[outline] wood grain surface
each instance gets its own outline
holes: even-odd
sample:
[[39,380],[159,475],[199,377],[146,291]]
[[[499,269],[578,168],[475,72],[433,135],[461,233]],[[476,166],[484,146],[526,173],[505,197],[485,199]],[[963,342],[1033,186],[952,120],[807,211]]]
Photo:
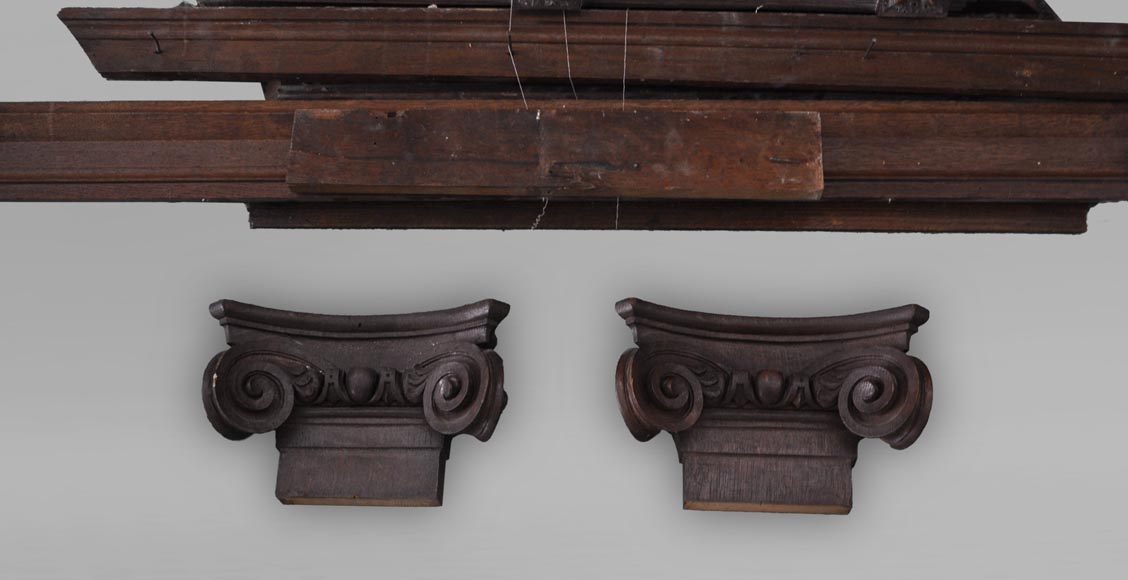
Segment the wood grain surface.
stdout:
[[958,18],[877,18],[866,16],[699,11],[630,10],[583,10],[568,19],[568,47],[560,13],[521,13],[510,23],[509,9],[473,9],[379,8],[181,7],[168,9],[66,9],[59,14],[101,74],[112,79],[183,79],[268,82],[355,81],[390,79],[400,81],[522,80],[525,84],[574,82],[579,85],[682,86],[949,95],[982,95],[1125,100],[1128,96],[1128,29],[1125,25],[1064,23],[1049,20]]
[[529,110],[473,109],[465,110],[421,110],[402,113],[365,110],[297,110],[286,182],[298,193],[528,197],[635,198],[817,200],[823,189],[821,134],[818,113],[772,112],[732,109],[719,112],[702,111],[543,109]]

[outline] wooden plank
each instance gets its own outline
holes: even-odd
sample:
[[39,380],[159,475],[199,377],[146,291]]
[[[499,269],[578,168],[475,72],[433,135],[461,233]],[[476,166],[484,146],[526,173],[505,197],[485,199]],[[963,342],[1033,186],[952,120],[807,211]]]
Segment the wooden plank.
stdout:
[[533,109],[414,110],[402,113],[365,110],[297,110],[287,182],[298,193],[528,197],[639,198],[817,200],[823,189],[820,125],[817,113],[729,110],[718,112],[693,111]]
[[[760,12],[812,12],[835,13],[874,14],[879,4],[876,0],[759,0],[752,2],[745,0],[582,0],[582,6],[587,9],[606,8],[751,11]],[[427,6],[434,3],[430,0],[198,0],[199,5],[206,6]],[[1011,16],[1057,18],[1043,0],[1015,0],[1011,3],[1002,5],[987,3],[986,9],[978,6],[980,0],[943,0],[950,5],[952,15],[959,15],[964,9],[975,15]],[[476,7],[509,7],[509,0],[453,0],[442,4],[443,8]],[[568,0],[568,5],[580,5],[581,0]],[[519,11],[522,5],[519,1],[516,5]]]
[[1069,203],[870,202],[829,201],[809,202],[615,200],[456,200],[437,202],[413,201],[272,203],[248,204],[252,228],[301,229],[476,229],[649,230],[808,231],[876,232],[1078,234],[1086,232],[1086,216],[1091,204]]
[[[581,0],[567,0],[568,5],[582,6],[587,9],[606,8],[710,10],[789,11],[871,14],[875,12],[876,0],[758,0],[754,4],[744,0]],[[355,6],[359,7],[426,6],[435,3],[430,0],[198,0],[199,6]],[[454,0],[442,4],[443,8],[485,7],[508,8],[511,0]],[[518,0],[515,6],[518,11],[529,5],[535,4],[534,0]]]
[[[719,113],[747,110],[788,112],[805,107],[822,117],[825,185],[822,200],[1004,201],[1097,202],[1128,200],[1128,109],[1117,103],[1025,103],[914,101],[853,101],[695,100],[695,110]],[[285,184],[295,111],[339,108],[410,113],[422,110],[514,109],[512,100],[419,100],[279,102],[0,104],[0,201],[210,201],[251,202],[324,200],[323,196],[297,194]],[[619,111],[618,101],[529,101],[533,109]],[[686,107],[684,101],[627,101],[628,108],[652,111],[668,111]]]
[[741,89],[1005,96],[1121,100],[1128,99],[1128,26],[1029,20],[952,18],[930,19],[875,18],[866,16],[691,11],[585,10],[568,19],[568,48],[564,42],[564,26],[558,14],[532,13],[516,15],[510,32],[508,9],[340,8],[226,8],[186,7],[167,9],[65,9],[60,15],[100,72],[110,79],[183,79],[262,82],[359,81],[517,81],[514,66],[525,84],[625,85],[629,97],[632,87],[708,86]]
[[0,104],[0,201],[237,201],[291,197],[284,185],[286,160],[293,117],[292,107],[272,107],[254,103],[124,103],[28,104]]

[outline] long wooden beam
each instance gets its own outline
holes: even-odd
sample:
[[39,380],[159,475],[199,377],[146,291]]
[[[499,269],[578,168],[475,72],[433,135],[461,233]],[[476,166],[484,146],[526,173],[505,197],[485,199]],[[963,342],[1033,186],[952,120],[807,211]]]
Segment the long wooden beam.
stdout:
[[284,229],[399,229],[692,230],[976,233],[1081,234],[1087,230],[1088,203],[1025,203],[864,201],[775,202],[608,200],[485,200],[453,200],[436,203],[401,201],[304,203],[248,203],[251,228]]
[[166,9],[65,9],[60,15],[101,74],[112,79],[184,79],[229,81],[504,80],[527,83],[626,84],[627,95],[634,86],[715,86],[736,89],[989,95],[1116,100],[1128,100],[1128,26],[1029,20],[950,18],[922,20],[822,14],[638,10],[584,10],[567,19],[567,50],[563,19],[556,13],[518,13],[510,31],[508,9],[185,7]]
[[295,107],[263,102],[195,103],[108,102],[104,103],[50,103],[0,104],[0,201],[221,201],[236,202],[295,199],[285,184],[287,159]]
[[[873,14],[879,0],[758,0],[755,5],[737,0],[582,0],[582,6],[587,9],[608,8],[647,8],[713,10],[727,9],[736,10],[838,12],[842,13]],[[430,0],[198,0],[200,6],[246,7],[251,6],[327,6],[380,7],[397,6],[406,7],[427,6],[434,3]],[[455,0],[441,3],[444,8],[508,8],[512,0]]]
[[[814,112],[821,116],[824,181],[823,200],[1108,202],[1128,199],[1128,107],[1109,103],[1013,103],[913,101],[757,101],[715,100],[693,102],[693,111],[714,112],[754,109],[767,112]],[[506,110],[515,105],[505,100],[398,100],[394,101],[148,102],[0,104],[0,201],[325,201],[324,196],[293,193],[287,184],[295,111],[356,110],[383,112],[423,110]],[[618,101],[530,101],[533,110],[620,110]],[[627,109],[646,111],[684,111],[685,101],[627,101]],[[401,196],[420,196],[406,188]]]
[[[572,4],[581,5],[585,9],[623,9],[718,10],[768,12],[803,12],[873,14],[883,5],[892,4],[906,6],[911,3],[894,0],[757,0],[753,3],[746,0],[573,0]],[[426,6],[434,3],[430,0],[196,0],[200,6]],[[1056,19],[1056,15],[1043,0],[1010,0],[1010,2],[994,3],[986,9],[989,15],[1013,15]],[[453,0],[441,3],[445,8],[464,7],[495,7],[508,8],[512,0]],[[984,10],[979,0],[943,0],[951,13],[958,14],[966,10]],[[536,0],[526,0],[525,4],[536,5]],[[519,0],[516,4],[519,10],[523,3]]]
[[[757,101],[754,106],[761,111],[811,111],[821,116],[825,188],[820,201],[767,202],[697,199],[583,199],[553,196],[519,199],[469,194],[456,200],[405,190],[401,194],[349,195],[296,193],[289,185],[294,120],[298,111],[368,111],[381,114],[413,111],[512,110],[511,101],[275,101],[271,102],[0,104],[0,201],[147,201],[247,203],[254,227],[500,228],[645,229],[752,229],[785,230],[1077,233],[1084,231],[1087,211],[1094,203],[1128,200],[1128,109],[1111,103],[1004,103],[916,101]],[[619,103],[600,101],[530,101],[531,109],[617,110]],[[627,101],[628,109],[673,111],[686,106],[683,101]],[[694,102],[695,110],[719,112],[749,108],[749,101]]]

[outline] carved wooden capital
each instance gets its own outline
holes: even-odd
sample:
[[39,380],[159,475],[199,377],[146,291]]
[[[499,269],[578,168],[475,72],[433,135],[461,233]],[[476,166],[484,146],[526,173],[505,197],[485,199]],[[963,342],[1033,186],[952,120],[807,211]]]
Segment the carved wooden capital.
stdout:
[[906,354],[910,337],[929,317],[923,307],[912,306],[852,316],[804,319],[760,318],[714,315],[673,309],[630,298],[617,304],[617,310],[634,332],[637,348],[626,351],[619,361],[616,378],[619,403],[626,424],[636,438],[645,442],[664,430],[674,434],[685,472],[685,507],[692,509],[845,513],[851,508],[850,470],[856,458],[856,446],[859,438],[880,438],[899,450],[910,446],[922,432],[931,410],[932,386],[928,370],[920,360]]
[[287,312],[226,300],[211,305],[211,313],[226,330],[229,349],[216,355],[207,366],[202,384],[206,414],[218,433],[235,441],[274,430],[280,454],[277,496],[285,503],[400,505],[441,505],[443,466],[452,436],[467,433],[485,442],[491,436],[506,402],[501,358],[492,350],[496,344],[495,328],[508,313],[509,305],[491,300],[444,311],[402,315],[362,316],[333,316]]

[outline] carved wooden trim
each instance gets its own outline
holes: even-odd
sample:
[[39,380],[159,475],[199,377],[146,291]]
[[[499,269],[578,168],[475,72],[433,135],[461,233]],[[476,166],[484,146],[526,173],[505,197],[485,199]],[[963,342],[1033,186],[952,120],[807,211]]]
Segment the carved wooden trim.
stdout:
[[633,332],[637,347],[623,353],[615,378],[620,408],[630,432],[643,442],[666,430],[674,435],[684,473],[684,504],[687,509],[816,513],[848,513],[852,506],[851,473],[859,438],[881,438],[896,449],[905,449],[917,439],[928,421],[932,400],[932,382],[927,368],[920,360],[906,354],[911,336],[928,318],[928,311],[917,305],[853,316],[803,319],[757,318],[708,314],[679,310],[628,298],[616,307]]
[[[757,0],[753,3],[746,0],[515,0],[514,5],[518,10],[526,8],[545,9],[613,8],[752,11],[757,13],[778,12],[804,12],[827,13],[881,14],[882,5],[895,0],[772,0]],[[1057,18],[1043,0],[995,0],[984,2],[977,0],[938,0],[949,6],[952,16],[973,15],[989,15],[997,17],[1028,17]],[[265,5],[316,6],[429,6],[433,0],[196,0],[200,6],[261,6]],[[454,0],[442,3],[445,8],[464,7],[508,7],[511,0]]]
[[[250,203],[254,227],[465,228],[679,229],[1081,233],[1091,204],[1128,199],[1128,113],[1117,103],[1040,103],[832,100],[694,100],[694,111],[729,115],[752,110],[767,113],[810,110],[821,117],[824,190],[820,201],[767,203],[696,199],[568,199],[554,194],[532,199],[500,199],[468,194],[455,199],[421,195],[347,196],[296,193],[287,184],[295,118],[300,111],[352,111],[411,115],[420,110],[512,110],[512,103],[501,99],[440,100],[304,101],[190,103],[53,103],[0,105],[0,201],[154,201]],[[619,103],[592,100],[529,101],[533,110],[621,111]],[[627,100],[630,111],[686,111],[685,100]]]
[[280,457],[276,496],[286,504],[393,505],[442,505],[443,469],[452,437],[467,433],[484,442],[490,438],[506,403],[502,361],[494,351],[496,326],[508,314],[508,304],[490,300],[450,310],[405,315],[335,316],[287,312],[226,300],[212,304],[211,313],[225,329],[230,348],[216,355],[208,364],[203,379],[203,400],[208,419],[219,433],[234,441],[275,430]]
[[[573,82],[582,87],[626,81],[629,88],[676,87],[950,95],[974,95],[1116,100],[1128,99],[1128,49],[1124,45],[1128,27],[1117,24],[1066,23],[1046,20],[964,18],[877,18],[867,16],[698,11],[631,10],[629,19],[623,10],[582,10],[568,18],[569,51],[564,51],[564,30],[559,12],[524,13],[515,18],[511,29],[508,9],[349,8],[189,7],[164,9],[64,9],[59,15],[102,75],[111,79],[136,80],[155,79],[272,82],[398,82],[507,80],[515,90],[514,63],[526,85]],[[155,52],[153,37],[177,50]],[[627,71],[623,69],[624,27],[627,33]]]

